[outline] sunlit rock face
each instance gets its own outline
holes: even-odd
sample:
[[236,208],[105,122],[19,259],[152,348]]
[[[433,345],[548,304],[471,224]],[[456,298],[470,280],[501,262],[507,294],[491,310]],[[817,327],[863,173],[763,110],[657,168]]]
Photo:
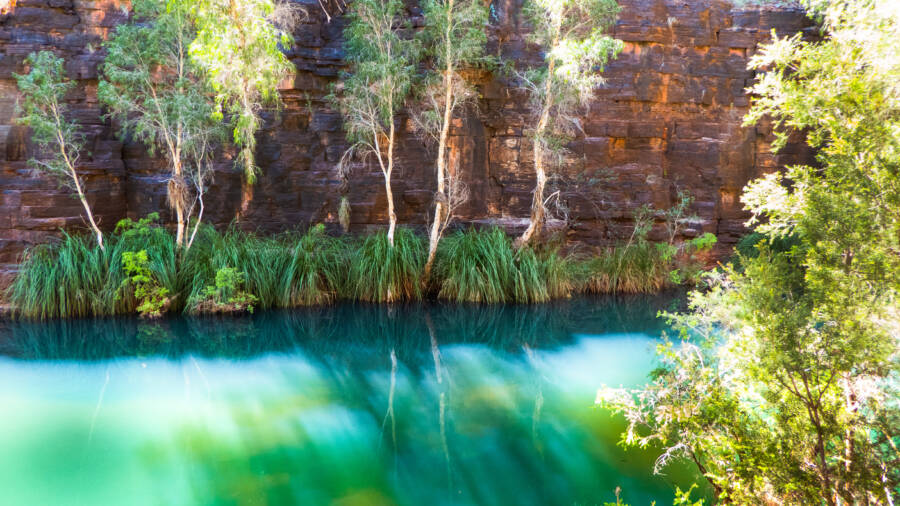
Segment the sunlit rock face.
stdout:
[[[685,233],[708,231],[718,234],[723,248],[738,239],[745,217],[738,196],[747,180],[783,165],[808,160],[811,153],[795,141],[780,155],[772,155],[767,127],[741,128],[750,99],[744,92],[754,75],[745,69],[748,59],[773,28],[783,35],[810,29],[811,23],[799,10],[735,9],[729,3],[709,0],[621,0],[622,10],[613,34],[625,42],[625,49],[606,71],[607,84],[580,120],[583,131],[570,146],[571,158],[559,169],[561,198],[568,209],[568,238],[590,244],[605,244],[630,234],[632,212],[644,203],[665,209],[681,188],[695,195],[694,211],[703,221]],[[119,218],[166,209],[164,164],[149,157],[141,146],[118,142],[97,101],[97,67],[103,60],[102,40],[128,16],[128,2],[117,0],[20,0],[0,18],[0,279],[7,279],[27,246],[46,241],[61,229],[83,226],[80,206],[52,181],[31,173],[26,162],[32,151],[27,134],[14,124],[16,88],[12,73],[26,71],[22,62],[31,51],[51,49],[64,56],[69,76],[80,83],[69,98],[72,112],[83,125],[91,148],[83,167],[90,199],[103,228],[112,228]],[[288,54],[299,70],[292,82],[283,83],[284,110],[270,115],[259,139],[258,158],[263,170],[240,225],[272,232],[325,221],[336,228],[341,184],[334,167],[346,147],[339,116],[324,100],[343,66],[342,31],[345,20],[332,8],[330,22],[315,0],[303,0],[310,18],[296,30],[296,47]],[[515,229],[528,214],[533,178],[530,142],[525,133],[530,120],[526,97],[492,75],[475,73],[470,77],[480,85],[479,105],[463,114],[452,130],[452,164],[471,190],[471,199],[460,211],[460,223],[494,221]],[[406,121],[393,189],[400,223],[420,225],[427,219],[434,183],[429,149]],[[519,0],[494,0],[489,51],[520,62],[539,61],[541,52],[525,43]],[[355,170],[348,187],[353,231],[361,231],[386,224],[385,196],[380,173],[375,166]],[[222,225],[233,221],[241,207],[241,178],[223,152],[205,216]],[[409,11],[414,27],[422,24],[420,10],[410,1]]]

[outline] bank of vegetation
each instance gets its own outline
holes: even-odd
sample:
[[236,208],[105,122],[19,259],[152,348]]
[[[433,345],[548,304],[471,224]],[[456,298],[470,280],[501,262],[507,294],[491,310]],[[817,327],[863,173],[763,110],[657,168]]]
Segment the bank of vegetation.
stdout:
[[8,294],[15,315],[36,319],[136,314],[152,318],[167,313],[237,313],[263,309],[321,305],[343,300],[391,303],[428,299],[481,303],[539,303],[580,293],[646,293],[697,281],[703,266],[702,254],[716,242],[711,233],[677,244],[649,242],[641,231],[630,242],[600,251],[565,251],[550,242],[536,246],[516,247],[513,240],[499,227],[452,232],[440,244],[431,276],[424,277],[428,255],[427,238],[401,226],[396,229],[392,247],[385,231],[367,236],[330,236],[321,224],[303,232],[264,236],[230,228],[222,234],[209,225],[200,227],[190,249],[179,250],[175,234],[156,223],[156,215],[137,221],[123,220],[100,249],[92,236],[65,234],[60,241],[30,249]]

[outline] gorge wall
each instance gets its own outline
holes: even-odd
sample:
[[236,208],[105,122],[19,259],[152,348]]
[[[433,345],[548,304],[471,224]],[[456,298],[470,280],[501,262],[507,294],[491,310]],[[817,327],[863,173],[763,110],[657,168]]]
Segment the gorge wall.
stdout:
[[[810,21],[800,11],[734,7],[720,0],[620,0],[622,11],[612,34],[625,42],[625,49],[606,71],[607,82],[582,118],[583,133],[569,146],[571,154],[558,172],[557,184],[568,218],[562,226],[570,240],[603,245],[630,235],[634,210],[645,203],[660,209],[669,207],[678,190],[687,190],[696,198],[692,210],[702,221],[684,233],[716,232],[724,249],[743,233],[744,213],[738,197],[746,181],[783,165],[811,159],[808,150],[798,141],[776,156],[770,151],[771,135],[765,126],[744,128],[740,124],[750,102],[744,91],[754,77],[745,67],[758,44],[775,28],[781,35],[812,29]],[[129,19],[127,0],[18,0],[0,14],[0,286],[8,282],[26,248],[57,236],[60,230],[85,226],[79,203],[49,179],[33,172],[26,163],[33,150],[26,130],[15,124],[17,91],[13,74],[25,72],[23,60],[31,52],[50,48],[65,58],[67,74],[79,84],[68,98],[72,114],[84,127],[90,153],[82,159],[89,199],[104,228],[111,229],[118,219],[166,210],[164,167],[139,145],[118,141],[97,100],[98,65],[103,61],[102,41],[116,25]],[[342,17],[327,20],[316,0],[303,0],[311,17],[295,31],[297,45],[288,54],[297,67],[296,77],[282,88],[285,107],[279,114],[267,114],[266,128],[260,133],[258,157],[263,170],[246,209],[241,211],[242,181],[224,152],[207,203],[206,218],[222,226],[238,218],[240,227],[269,231],[303,228],[320,221],[336,226],[342,182],[334,169],[346,146],[339,116],[324,99],[343,66]],[[529,121],[525,95],[489,75],[476,75],[481,98],[452,129],[453,165],[470,190],[470,199],[459,211],[459,222],[496,222],[513,229],[524,226],[530,205],[533,177],[530,142],[524,134]],[[426,145],[414,135],[407,120],[393,184],[400,224],[421,225],[426,221],[433,195],[433,169]],[[375,166],[355,170],[348,187],[353,231],[361,231],[386,224],[385,199],[381,174]],[[519,0],[494,0],[489,51],[519,61],[541,58],[538,51],[524,42]],[[413,24],[422,24],[415,0],[407,0]]]

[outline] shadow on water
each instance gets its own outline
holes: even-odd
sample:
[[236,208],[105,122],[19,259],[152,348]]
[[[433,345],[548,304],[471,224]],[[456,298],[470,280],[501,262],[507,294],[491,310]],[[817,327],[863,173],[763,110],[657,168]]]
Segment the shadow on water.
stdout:
[[152,356],[178,358],[188,354],[206,357],[248,358],[267,353],[289,353],[298,349],[355,355],[360,349],[397,349],[398,353],[414,355],[429,352],[430,342],[425,315],[431,318],[435,331],[444,343],[484,344],[496,349],[519,349],[523,343],[535,348],[550,348],[571,343],[573,336],[587,334],[641,333],[656,336],[665,329],[664,322],[655,317],[658,311],[677,309],[684,303],[680,292],[655,296],[585,297],[534,305],[478,305],[427,303],[388,306],[372,304],[350,303],[330,306],[271,311],[239,317],[196,317],[180,316],[151,320],[123,317],[100,319],[66,319],[41,322],[0,320],[0,355],[27,360],[106,360],[114,358]]
[[155,322],[120,319],[90,321],[0,322],[0,393],[8,414],[0,420],[0,485],[6,504],[481,504],[492,505],[599,504],[612,499],[617,486],[632,504],[671,504],[675,484],[685,489],[695,477],[687,467],[676,468],[666,477],[649,475],[657,451],[622,451],[617,445],[624,421],[592,405],[599,385],[637,385],[654,366],[653,348],[665,324],[655,317],[659,309],[671,309],[681,299],[666,297],[582,298],[535,306],[470,306],[423,304],[390,307],[358,304],[265,313],[242,318],[176,318]]

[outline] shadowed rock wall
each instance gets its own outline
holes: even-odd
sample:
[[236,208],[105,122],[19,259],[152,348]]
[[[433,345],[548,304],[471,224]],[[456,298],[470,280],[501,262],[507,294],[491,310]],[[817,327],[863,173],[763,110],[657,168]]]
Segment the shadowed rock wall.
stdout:
[[[666,209],[680,190],[689,190],[696,198],[693,209],[703,222],[685,231],[686,236],[706,231],[717,233],[723,246],[731,244],[743,233],[740,190],[749,179],[788,163],[810,159],[810,154],[799,141],[777,156],[770,153],[771,134],[763,127],[740,127],[750,99],[744,92],[754,76],[746,68],[748,58],[773,28],[784,34],[810,29],[811,23],[799,10],[735,10],[727,2],[702,0],[619,0],[623,8],[613,34],[625,42],[625,50],[604,73],[608,81],[581,120],[583,131],[570,146],[571,155],[559,170],[556,187],[568,219],[563,226],[570,240],[601,245],[630,235],[632,212],[644,203]],[[116,0],[18,0],[10,11],[0,15],[0,287],[10,277],[25,248],[58,235],[59,229],[84,226],[80,205],[51,180],[29,169],[26,162],[32,151],[26,130],[14,125],[16,88],[12,73],[25,71],[22,61],[30,52],[50,48],[65,58],[68,75],[79,83],[68,99],[73,114],[84,125],[90,152],[84,159],[83,169],[91,202],[104,228],[111,229],[119,218],[165,210],[165,165],[149,157],[141,146],[117,141],[97,101],[97,66],[102,60],[102,39],[128,16],[128,2]],[[339,16],[327,21],[315,0],[304,0],[311,17],[295,31],[297,45],[289,54],[298,71],[292,82],[283,84],[284,109],[278,114],[268,114],[266,128],[260,133],[258,157],[264,173],[250,192],[249,207],[241,212],[241,175],[231,167],[229,151],[223,152],[208,200],[206,217],[221,226],[239,218],[240,227],[270,231],[301,228],[320,221],[336,225],[342,183],[334,168],[346,147],[339,116],[324,100],[344,64],[341,33],[345,22]],[[526,96],[484,73],[471,76],[479,85],[481,99],[452,128],[453,165],[470,189],[471,198],[459,211],[460,222],[496,222],[516,231],[528,216],[533,178],[530,142],[525,134],[530,121]],[[431,204],[434,172],[428,147],[414,135],[406,120],[393,189],[401,224],[425,224]],[[519,15],[521,0],[494,0],[489,51],[520,62],[539,61],[541,54],[523,40],[526,28]],[[387,223],[381,172],[374,166],[356,168],[348,185],[353,230],[361,231]],[[411,1],[409,11],[414,25],[421,25],[421,14]]]

